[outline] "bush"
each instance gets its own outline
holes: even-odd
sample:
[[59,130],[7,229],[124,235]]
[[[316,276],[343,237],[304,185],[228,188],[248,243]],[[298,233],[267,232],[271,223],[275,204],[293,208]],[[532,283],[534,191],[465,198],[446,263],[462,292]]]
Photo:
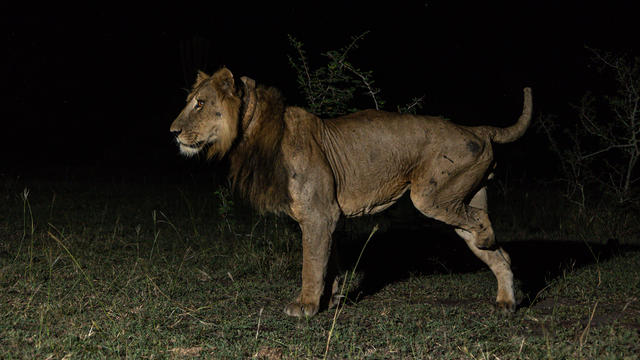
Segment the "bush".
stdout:
[[[289,62],[296,73],[298,86],[305,98],[307,108],[313,113],[321,117],[335,117],[357,111],[357,107],[353,103],[361,103],[379,110],[384,108],[385,102],[380,95],[381,90],[375,86],[372,70],[366,71],[362,70],[349,61],[348,57],[352,51],[358,47],[358,42],[368,35],[368,31],[358,36],[353,37],[348,45],[338,50],[331,50],[320,54],[329,60],[324,66],[312,68],[308,57],[303,48],[304,44],[289,34],[290,43],[296,51],[295,57],[289,55]],[[413,98],[407,105],[397,107],[398,112],[409,113],[415,113],[421,106],[423,98]]]
[[587,91],[579,105],[575,106],[578,121],[571,127],[564,128],[564,138],[558,133],[559,125],[558,118],[552,115],[540,116],[538,124],[547,137],[553,152],[558,156],[567,198],[584,208],[587,201],[596,199],[603,195],[607,198],[613,199],[620,205],[638,207],[640,198],[637,189],[633,185],[640,179],[636,164],[640,156],[640,58],[629,59],[622,56],[591,50],[594,55],[594,62],[613,77],[616,87],[615,94],[597,96]]

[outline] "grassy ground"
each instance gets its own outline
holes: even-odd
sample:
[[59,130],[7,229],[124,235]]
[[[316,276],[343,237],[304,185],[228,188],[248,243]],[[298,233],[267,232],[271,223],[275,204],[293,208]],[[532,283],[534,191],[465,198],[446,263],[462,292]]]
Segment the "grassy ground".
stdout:
[[[574,230],[551,211],[558,203],[541,195],[508,200],[505,191],[495,203],[494,223],[506,249],[512,254],[522,302],[516,314],[507,318],[494,312],[495,281],[492,274],[449,232],[438,227],[384,225],[365,248],[346,306],[322,312],[308,320],[294,320],[283,315],[283,306],[296,295],[300,282],[300,248],[298,227],[286,219],[253,216],[210,183],[79,182],[33,182],[5,176],[0,185],[0,358],[230,358],[296,359],[300,358],[407,359],[639,359],[640,349],[640,251],[631,245],[637,241],[637,232],[616,236],[621,246],[606,245],[606,231],[583,227],[577,239],[567,239]],[[369,232],[356,232],[345,223],[336,236],[348,269],[353,266]],[[523,207],[528,200],[540,205]]]

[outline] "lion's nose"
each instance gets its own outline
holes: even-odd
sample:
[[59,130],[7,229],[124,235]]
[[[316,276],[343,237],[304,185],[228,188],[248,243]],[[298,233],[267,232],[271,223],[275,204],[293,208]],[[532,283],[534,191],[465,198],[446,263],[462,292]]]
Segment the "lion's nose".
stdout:
[[181,129],[171,129],[170,132],[175,136],[173,137],[178,137],[182,131]]

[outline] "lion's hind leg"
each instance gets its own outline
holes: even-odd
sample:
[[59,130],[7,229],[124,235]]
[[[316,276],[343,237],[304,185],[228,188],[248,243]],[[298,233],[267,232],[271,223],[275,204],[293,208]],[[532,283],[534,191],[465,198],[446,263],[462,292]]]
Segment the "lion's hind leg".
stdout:
[[461,174],[456,177],[439,178],[433,177],[427,182],[412,183],[410,197],[415,207],[424,215],[468,232],[475,246],[482,249],[488,249],[495,246],[495,235],[486,209],[471,206],[465,202],[466,196],[477,182],[472,178],[468,178]]
[[[465,241],[473,253],[486,264],[490,268],[497,280],[498,284],[498,288],[496,300],[496,304],[499,309],[504,312],[514,312],[516,307],[513,283],[513,274],[511,270],[511,261],[509,256],[505,250],[500,247],[493,249],[481,249],[476,246],[472,234],[467,231],[460,229],[455,229],[456,233]],[[487,211],[488,207],[487,200],[486,187],[482,187],[473,197],[469,205],[474,208],[478,208]]]

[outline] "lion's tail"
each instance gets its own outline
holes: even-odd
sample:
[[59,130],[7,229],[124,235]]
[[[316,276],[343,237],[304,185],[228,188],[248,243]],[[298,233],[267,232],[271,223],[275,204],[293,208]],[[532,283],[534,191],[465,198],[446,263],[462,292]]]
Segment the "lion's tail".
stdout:
[[512,142],[520,138],[525,133],[531,122],[532,108],[532,97],[530,87],[523,88],[524,94],[524,101],[523,110],[521,115],[516,123],[510,127],[502,128],[490,126],[483,126],[479,127],[491,138],[491,140],[497,143],[507,143]]

